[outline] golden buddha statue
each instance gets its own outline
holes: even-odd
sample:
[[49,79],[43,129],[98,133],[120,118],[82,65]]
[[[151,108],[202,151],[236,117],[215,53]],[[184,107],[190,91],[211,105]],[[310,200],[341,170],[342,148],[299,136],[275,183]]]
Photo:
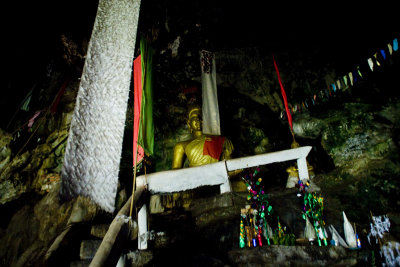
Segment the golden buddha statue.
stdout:
[[[202,131],[202,113],[200,107],[195,106],[190,109],[188,115],[187,125],[192,136],[190,140],[179,142],[174,146],[172,169],[178,169],[183,168],[186,158],[189,160],[189,167],[199,166],[218,162],[218,161],[231,158],[231,155],[234,149],[232,142],[228,138],[221,136],[205,135]],[[190,190],[188,191],[164,195],[160,197],[155,195],[150,198],[150,212],[154,213],[162,212],[166,209],[177,208],[181,207],[185,209],[188,209],[194,197],[194,190]]]
[[224,136],[212,136],[203,134],[202,130],[201,109],[198,107],[194,107],[189,111],[187,123],[189,129],[194,139],[177,143],[174,148],[172,167],[172,169],[177,169],[182,168],[186,156],[189,162],[189,167],[199,166],[217,162],[226,159],[230,159],[234,148],[232,142]]

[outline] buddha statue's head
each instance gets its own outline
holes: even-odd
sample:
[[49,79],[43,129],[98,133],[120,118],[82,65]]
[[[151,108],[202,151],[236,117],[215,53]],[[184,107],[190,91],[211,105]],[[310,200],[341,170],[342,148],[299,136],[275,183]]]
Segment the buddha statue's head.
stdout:
[[201,132],[202,128],[202,112],[200,107],[196,106],[189,108],[189,110],[187,124],[191,133],[196,132]]

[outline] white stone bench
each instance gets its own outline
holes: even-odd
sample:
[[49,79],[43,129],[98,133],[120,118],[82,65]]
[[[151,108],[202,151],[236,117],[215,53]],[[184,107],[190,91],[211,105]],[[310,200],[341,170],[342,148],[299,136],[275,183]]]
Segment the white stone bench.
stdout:
[[[173,170],[169,170],[140,176],[136,178],[136,188],[147,184],[147,189],[151,194],[164,193],[170,193],[183,191],[205,186],[220,185],[220,194],[231,191],[228,172],[238,170],[274,163],[297,160],[299,179],[309,179],[308,169],[306,159],[312,147],[310,146],[301,147],[275,152],[233,159],[223,161],[211,164],[195,167]],[[147,249],[147,208],[145,203],[138,212],[138,249],[142,250]]]

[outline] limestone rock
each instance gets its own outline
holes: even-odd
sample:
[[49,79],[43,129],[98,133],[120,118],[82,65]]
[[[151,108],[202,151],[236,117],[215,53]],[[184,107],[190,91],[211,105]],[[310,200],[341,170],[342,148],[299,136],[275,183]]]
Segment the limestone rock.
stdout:
[[91,227],[90,234],[95,237],[100,238],[104,238],[104,237],[107,232],[109,228],[110,224],[96,224]]
[[129,262],[130,262],[130,266],[134,267],[145,266],[151,262],[154,257],[153,252],[151,251],[139,250],[135,250],[137,251],[132,251],[130,252],[126,255]]
[[12,135],[0,129],[0,173],[1,173],[4,167],[9,163],[11,156],[11,152],[10,144],[12,140]]
[[272,245],[257,249],[253,248],[237,249],[231,251],[227,254],[231,263],[241,267],[250,266],[357,266],[358,263],[363,261],[362,256],[355,251],[351,251],[339,246],[330,246],[326,247],[312,246],[282,246]]
[[80,253],[79,255],[81,260],[84,260],[93,259],[102,241],[103,240],[83,240],[80,247]]
[[325,128],[327,126],[325,121],[321,119],[313,117],[311,117],[309,113],[305,112],[300,114],[296,116],[296,118],[293,122],[293,130],[296,135],[296,136],[310,138],[317,138]]

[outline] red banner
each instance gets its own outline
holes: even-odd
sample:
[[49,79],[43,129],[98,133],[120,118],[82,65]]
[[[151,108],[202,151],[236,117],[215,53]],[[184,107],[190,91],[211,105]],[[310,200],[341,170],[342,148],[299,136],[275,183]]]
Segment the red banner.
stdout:
[[291,130],[293,133],[292,118],[288,105],[286,93],[283,86],[280,75],[279,70],[274,57],[273,56],[274,65],[277,75],[279,83],[281,89],[281,93],[283,98],[286,111],[289,124]]
[[134,120],[133,131],[134,129],[133,138],[133,165],[137,164],[143,159],[144,155],[144,150],[138,143],[138,139],[140,123],[140,114],[142,102],[142,73],[141,58],[140,54],[134,61]]

